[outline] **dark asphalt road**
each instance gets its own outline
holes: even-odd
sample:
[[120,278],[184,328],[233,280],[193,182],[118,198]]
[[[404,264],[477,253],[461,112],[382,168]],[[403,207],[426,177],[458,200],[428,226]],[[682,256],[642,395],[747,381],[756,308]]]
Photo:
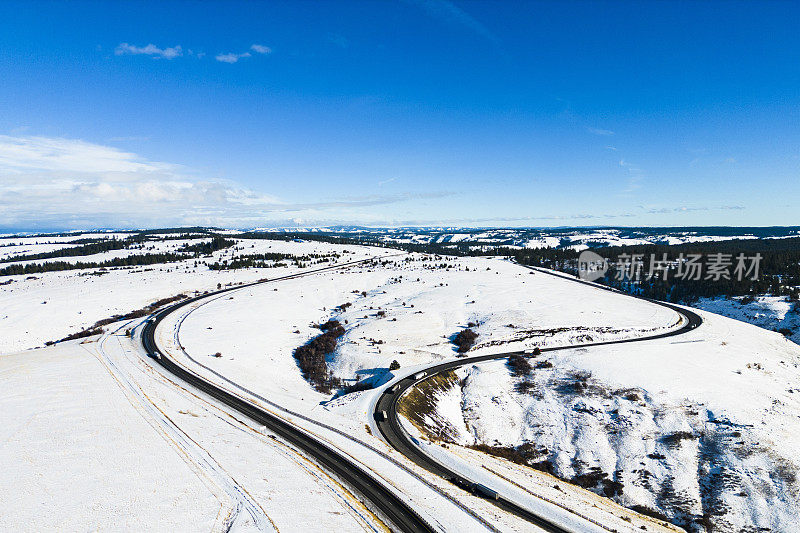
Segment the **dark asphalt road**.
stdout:
[[[404,379],[387,388],[376,403],[374,415],[377,427],[388,443],[418,465],[466,490],[481,495],[474,481],[468,479],[427,455],[402,428],[398,419],[397,410],[398,401],[407,390],[417,383],[437,374],[474,363],[507,358],[512,355],[525,355],[523,351],[515,351],[464,358],[432,366],[425,369],[426,376],[417,380],[412,376]],[[669,337],[683,334],[693,330],[702,324],[702,318],[695,313],[671,304],[636,296],[628,295],[614,289],[574,278],[565,277],[549,270],[530,267],[526,267],[537,272],[555,276],[563,279],[647,301],[673,310],[686,318],[688,322],[680,329],[650,336],[561,347],[541,348],[542,353],[568,349],[637,342]],[[568,531],[560,526],[518,505],[498,494],[497,499],[488,498],[502,509],[519,516],[547,531],[563,533]],[[385,420],[381,419],[381,411],[388,415]]]
[[180,379],[269,429],[274,433],[303,451],[339,478],[352,489],[372,504],[376,510],[386,518],[396,530],[409,533],[436,531],[401,498],[363,469],[336,451],[315,439],[299,428],[245,400],[218,387],[172,361],[160,350],[155,341],[155,330],[159,323],[168,315],[187,305],[204,298],[258,284],[286,280],[369,261],[366,259],[267,280],[231,287],[190,298],[157,312],[146,323],[142,333],[142,340],[145,350],[165,369]]

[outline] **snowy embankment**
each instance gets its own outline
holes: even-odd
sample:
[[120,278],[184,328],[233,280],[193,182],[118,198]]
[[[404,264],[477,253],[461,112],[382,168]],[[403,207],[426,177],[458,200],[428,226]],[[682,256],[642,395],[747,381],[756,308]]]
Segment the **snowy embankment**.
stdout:
[[[200,369],[210,380],[221,374],[255,394],[299,414],[342,429],[354,438],[401,458],[375,437],[371,422],[371,405],[379,391],[351,393],[332,400],[303,379],[292,355],[294,349],[320,333],[315,325],[336,317],[348,330],[328,362],[335,375],[349,384],[358,380],[382,383],[416,367],[456,356],[450,337],[473,322],[481,335],[474,353],[487,353],[549,344],[564,344],[625,337],[669,329],[677,323],[676,313],[636,301],[628,308],[614,304],[624,296],[599,291],[595,301],[577,298],[572,286],[545,275],[533,274],[505,261],[475,258],[431,260],[425,256],[412,255],[388,260],[383,265],[354,266],[345,270],[239,290],[200,306],[179,321],[178,341],[196,363],[183,356],[186,365],[203,364],[208,370]],[[625,531],[623,516],[635,524],[653,528],[657,526],[613,504],[598,508],[595,495],[579,490],[560,496],[564,506],[586,508],[599,520],[617,524]],[[498,515],[496,508],[445,483],[442,488],[487,516]],[[173,328],[165,324],[159,340],[180,355]],[[403,490],[413,494],[397,475],[383,469],[375,459],[363,458]],[[387,369],[394,359],[402,366],[395,374]],[[502,530],[518,530],[514,523],[500,522]],[[358,456],[358,445],[350,444],[350,453]],[[422,471],[431,482],[442,483]],[[336,307],[349,303],[343,311]]]
[[800,441],[800,349],[779,334],[704,312],[704,325],[690,333],[666,339],[547,353],[530,360],[533,372],[515,377],[503,361],[471,365],[457,372],[449,387],[436,393],[427,417],[415,423],[434,440],[442,439],[465,446],[487,446],[500,456],[513,451],[516,459],[613,498],[623,505],[667,518],[690,530],[743,531],[764,528],[774,531],[795,531],[800,513],[798,478]]
[[[32,276],[22,275],[0,277],[0,354],[42,346],[45,342],[57,340],[92,326],[96,321],[142,308],[154,301],[181,293],[202,292],[229,284],[254,281],[263,277],[273,277],[294,272],[296,267],[270,269],[210,270],[204,265],[243,254],[274,252],[298,255],[339,253],[341,262],[371,257],[375,249],[356,246],[341,246],[306,242],[302,243],[262,240],[239,241],[236,248],[216,251],[211,258],[189,259],[180,262],[125,268],[93,269],[38,273]],[[90,256],[94,260],[109,260],[127,249]],[[176,241],[149,244],[160,250],[172,250]],[[40,253],[38,246],[47,248],[47,244],[25,244],[31,253]],[[88,259],[84,256],[68,258],[75,261]]]
[[[298,451],[226,409],[175,383],[144,355],[138,338],[124,335],[137,321],[108,325],[104,335],[0,357],[2,392],[0,402],[0,501],[5,502],[0,518],[4,530],[33,530],[308,531],[323,527],[339,531],[381,531],[385,525],[346,488]],[[31,346],[89,325],[116,312],[126,312],[186,289],[207,290],[226,284],[301,271],[297,267],[214,273],[188,262],[145,269],[115,270],[88,283],[85,271],[40,274],[35,281],[13,276],[15,282],[0,288],[5,317],[0,323],[3,351]],[[375,250],[359,247],[333,247],[328,245],[255,241],[255,250],[283,250],[290,254],[340,252],[342,261],[369,257]]]
[[[314,325],[335,318],[347,329],[327,363],[331,372],[346,383],[384,384],[397,374],[457,356],[452,338],[468,326],[480,335],[468,356],[650,335],[676,327],[676,313],[659,306],[528,270],[499,259],[430,257],[416,254],[389,258],[396,250],[257,240],[214,253],[214,258],[128,269],[58,272],[4,278],[15,281],[0,287],[0,352],[30,348],[91,326],[96,320],[140,308],[162,297],[298,272],[297,268],[209,271],[204,264],[243,253],[339,253],[341,262],[381,254],[383,262],[239,290],[188,309],[160,328],[159,339],[189,366],[183,347],[212,380],[216,372],[300,416],[286,415],[375,471],[414,501],[424,513],[461,530],[473,530],[489,521],[503,531],[524,531],[529,525],[413,466],[374,435],[370,410],[378,389],[342,395],[322,394],[302,378],[292,351],[320,333]],[[794,531],[798,514],[797,459],[800,452],[800,348],[776,334],[704,312],[705,323],[691,334],[655,341],[560,351],[531,359],[532,372],[514,376],[504,361],[471,365],[459,371],[446,388],[431,394],[416,423],[438,452],[499,476],[533,497],[551,499],[620,530],[658,527],[616,505],[529,467],[545,469],[630,507],[663,515],[691,529]],[[113,335],[104,345],[70,343],[0,359],[2,363],[65,351],[105,362],[106,376],[72,389],[71,373],[44,363],[27,369],[29,380],[11,379],[3,410],[11,444],[0,448],[4,464],[14,464],[40,478],[53,475],[63,454],[80,469],[94,464],[110,421],[72,424],[54,457],[27,452],[26,443],[47,434],[50,390],[63,385],[54,397],[94,414],[82,389],[100,391],[111,405],[122,397],[156,434],[141,438],[142,447],[112,439],[126,457],[147,455],[158,440],[169,443],[204,485],[192,498],[216,502],[212,524],[234,521],[239,528],[264,522],[258,506],[280,530],[301,530],[334,518],[337,529],[350,530],[375,522],[340,486],[289,448],[170,382],[152,368],[131,338]],[[84,504],[98,510],[51,526],[75,530],[106,516],[103,481],[89,477]],[[49,501],[58,518],[73,510],[69,479],[56,476]],[[34,513],[45,501],[22,484],[30,505],[12,516],[13,522],[52,525]],[[193,508],[167,487],[157,492],[177,508],[165,526],[176,530]],[[15,414],[32,398],[29,420],[47,420],[28,435]],[[0,475],[3,500],[13,494],[23,470],[12,470],[13,475]],[[151,485],[120,480],[119,499],[126,501]],[[148,521],[149,511],[123,507],[134,526]],[[508,456],[527,466],[491,457],[465,446]],[[236,482],[254,499],[237,500]],[[308,483],[319,499],[307,505]],[[396,373],[387,369],[394,360],[402,366]],[[210,464],[192,442],[211,455]],[[131,427],[122,414],[120,427]]]
[[787,338],[800,345],[800,302],[789,301],[786,297],[770,296],[761,296],[753,298],[702,298],[692,305],[697,308],[755,325],[768,330],[782,332]]
[[0,499],[3,503],[0,522],[6,531],[145,529],[168,530],[185,529],[187,524],[196,524],[197,528],[210,530],[214,524],[220,505],[204,483],[171,447],[148,423],[128,400],[100,360],[85,346],[72,343],[39,351],[0,356],[0,372],[3,392],[0,396]]

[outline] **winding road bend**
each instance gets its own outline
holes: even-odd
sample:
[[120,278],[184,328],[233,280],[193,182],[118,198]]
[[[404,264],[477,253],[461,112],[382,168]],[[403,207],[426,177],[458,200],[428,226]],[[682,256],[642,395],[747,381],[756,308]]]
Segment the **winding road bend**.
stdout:
[[[374,413],[375,422],[381,434],[389,444],[419,466],[475,494],[491,501],[501,508],[525,519],[546,531],[562,533],[569,530],[554,522],[533,512],[509,498],[453,470],[426,453],[418,444],[403,428],[397,414],[398,401],[410,388],[438,374],[474,363],[507,358],[513,355],[526,355],[522,350],[463,358],[431,366],[393,383],[385,389],[375,404]],[[596,288],[644,300],[671,309],[682,317],[683,326],[668,332],[642,337],[541,349],[542,353],[569,349],[654,340],[683,334],[693,330],[702,324],[702,318],[696,313],[671,304],[625,293],[612,288],[574,278],[546,269],[521,265],[532,270]]]
[[[228,292],[261,284],[281,281],[369,262],[376,258],[369,258],[230,287],[189,298],[155,313],[146,321],[141,333],[141,338],[145,351],[166,370],[182,380],[260,424],[308,454],[372,504],[397,530],[405,532],[432,532],[436,530],[401,498],[361,467],[330,447],[283,419],[193,373],[169,358],[158,346],[155,340],[155,330],[165,317],[192,303]],[[524,519],[546,531],[564,533],[569,530],[455,471],[428,455],[402,427],[397,414],[398,402],[405,392],[415,385],[435,375],[473,363],[507,358],[525,352],[515,351],[463,358],[431,366],[393,383],[385,389],[375,404],[374,416],[380,433],[389,444],[419,466],[474,494],[484,497],[499,507]],[[645,341],[679,335],[697,328],[703,321],[696,313],[674,305],[631,295],[626,295],[669,308],[682,317],[683,327],[651,336],[541,349],[542,353],[575,348]],[[599,289],[625,294],[615,289],[573,278],[544,268],[525,266],[532,270],[590,286]]]
[[397,530],[409,533],[433,532],[437,531],[401,498],[361,467],[299,428],[246,400],[223,389],[172,361],[158,346],[155,340],[155,332],[158,325],[166,316],[196,301],[223,293],[265,283],[281,281],[367,262],[373,259],[364,259],[300,273],[231,287],[189,298],[156,313],[146,322],[141,334],[142,343],[147,353],[166,370],[182,380],[251,419],[266,427],[275,434],[302,450],[324,467],[339,477],[344,483],[371,503]]

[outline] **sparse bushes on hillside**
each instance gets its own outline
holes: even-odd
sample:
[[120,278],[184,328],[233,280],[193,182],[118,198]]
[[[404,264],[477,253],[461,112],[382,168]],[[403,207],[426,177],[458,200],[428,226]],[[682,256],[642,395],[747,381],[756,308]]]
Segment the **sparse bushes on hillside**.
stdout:
[[532,367],[529,362],[526,358],[518,354],[512,354],[509,358],[508,365],[511,369],[513,374],[516,376],[524,376],[528,374],[532,371]]
[[341,327],[341,323],[337,320],[336,320],[331,319],[324,323],[319,325],[318,328],[322,331],[326,331]]
[[[103,333],[102,327],[92,327],[69,335],[66,337],[56,342],[69,341],[101,334]],[[55,344],[51,341],[49,341],[44,344],[49,345]]]
[[516,383],[514,388],[517,393],[522,394],[529,394],[536,395],[538,392],[537,386],[534,382],[525,380],[521,380]]
[[605,496],[610,498],[622,494],[623,490],[623,485],[621,482],[614,480],[608,478],[608,474],[602,471],[601,467],[592,467],[586,472],[573,477],[571,482],[584,488],[598,490]]
[[157,300],[140,309],[135,310],[125,314],[119,315],[114,315],[111,317],[99,320],[92,326],[80,332],[74,333],[57,341],[48,341],[44,344],[49,346],[57,343],[91,336],[103,333],[102,327],[122,320],[130,320],[147,316],[160,307],[187,298],[183,293],[178,295]]
[[454,338],[453,342],[458,348],[457,352],[462,353],[466,352],[473,347],[479,335],[471,329],[467,328],[458,333]]
[[318,326],[323,333],[302,346],[298,347],[294,354],[304,378],[308,381],[320,392],[329,393],[336,384],[330,375],[325,358],[326,355],[332,353],[336,348],[338,339],[345,334],[345,328],[336,320],[330,320]]
[[680,431],[668,434],[661,437],[661,441],[670,447],[677,446],[684,440],[692,440],[696,438],[694,434],[690,432],[686,431]]
[[526,443],[515,447],[509,446],[493,446],[480,443],[468,447],[475,450],[508,460],[515,463],[532,467],[541,470],[550,472],[553,468],[542,468],[542,462],[549,463],[545,458],[550,452],[546,447],[538,447],[532,443]]

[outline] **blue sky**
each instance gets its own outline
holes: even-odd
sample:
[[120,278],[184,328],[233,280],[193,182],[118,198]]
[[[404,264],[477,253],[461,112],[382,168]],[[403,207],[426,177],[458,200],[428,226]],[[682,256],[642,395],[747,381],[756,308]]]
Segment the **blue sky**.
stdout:
[[200,224],[242,227],[306,224],[565,226],[577,225],[800,225],[800,4],[789,2],[450,2],[442,0],[409,0],[392,2],[3,2],[0,6],[0,229],[11,230]]

